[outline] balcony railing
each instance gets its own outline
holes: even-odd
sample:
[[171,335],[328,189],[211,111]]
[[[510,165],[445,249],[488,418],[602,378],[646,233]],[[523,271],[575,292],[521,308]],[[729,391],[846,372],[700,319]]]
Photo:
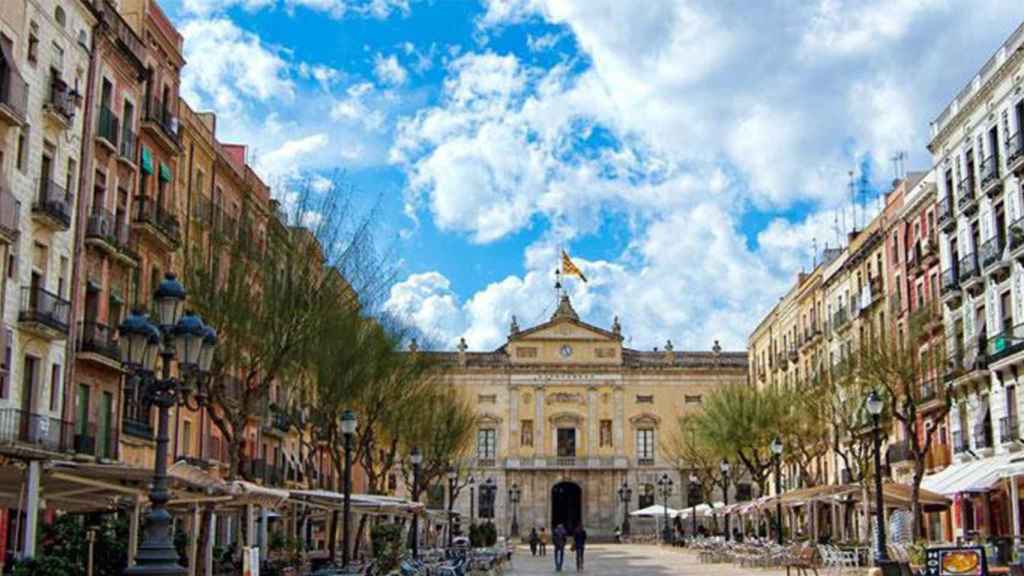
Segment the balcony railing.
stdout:
[[973,434],[976,448],[981,449],[993,447],[991,426],[983,424],[974,427]]
[[71,449],[73,440],[71,423],[44,415],[18,409],[7,408],[0,410],[0,442],[7,443],[24,444],[52,451],[65,452]]
[[1017,324],[1008,330],[999,333],[989,339],[987,351],[991,359],[996,360],[1016,352],[1024,348],[1024,324]]
[[0,69],[0,113],[13,123],[20,125],[26,121],[28,106],[28,83],[8,65]]
[[961,284],[979,274],[977,256],[971,252],[959,260],[959,270],[958,279]]
[[52,111],[66,123],[70,123],[74,119],[76,106],[76,101],[79,96],[63,79],[55,77],[51,82],[49,96],[46,103],[48,108]]
[[1006,142],[1007,156],[1007,167],[1011,172],[1018,173],[1024,171],[1024,127],[1020,127],[1016,133],[1008,137]]
[[69,320],[70,302],[40,287],[27,286],[21,288],[21,305],[19,313],[19,320],[25,322],[36,322],[66,334],[69,328]]
[[955,205],[951,194],[948,194],[940,200],[937,210],[937,223],[944,231],[949,232],[955,226],[954,207]]
[[66,230],[71,226],[73,201],[71,193],[58,183],[49,178],[40,178],[37,182],[36,187],[38,195],[33,207],[33,212],[46,216],[56,222],[60,228]]
[[982,244],[981,250],[982,266],[985,270],[1002,259],[1004,247],[1004,242],[999,236],[995,236]]
[[165,136],[175,144],[179,143],[179,120],[160,98],[154,98],[148,102],[145,119],[158,125]]
[[132,131],[129,125],[125,124],[121,129],[120,142],[118,148],[118,153],[120,158],[134,164],[135,162],[135,154],[137,138],[136,133]]
[[1002,443],[1014,442],[1020,439],[1017,417],[1013,415],[1002,417],[999,422],[1000,430],[1000,439]]
[[942,272],[941,281],[941,292],[944,294],[959,290],[959,284],[958,271],[955,267],[953,268],[947,269]]
[[849,320],[849,316],[846,308],[844,307],[836,311],[833,315],[833,325],[835,329],[839,329],[845,326]]
[[118,437],[117,430],[112,427],[106,430],[99,429],[94,421],[83,424],[76,423],[73,439],[73,448],[76,453],[96,457],[102,459],[117,459],[118,453]]
[[116,244],[116,233],[114,223],[114,215],[108,210],[100,208],[94,208],[88,218],[86,226],[85,238],[95,238],[103,240],[113,245]]
[[147,197],[135,196],[133,203],[135,214],[134,220],[139,223],[148,224],[153,225],[175,243],[180,240],[179,231],[179,223],[177,217],[153,199]]
[[953,431],[952,436],[953,452],[956,454],[964,453],[968,450],[968,446],[966,440],[964,436],[963,431]]
[[990,155],[982,162],[980,170],[980,182],[982,190],[987,192],[1000,182],[1000,178],[998,157],[994,155]]
[[17,199],[10,190],[5,187],[4,183],[0,180],[0,239],[7,238],[13,240],[19,236],[20,205]]
[[154,431],[149,421],[138,420],[133,418],[129,418],[126,416],[122,422],[123,432],[127,435],[145,439],[152,439],[154,436]]
[[120,349],[116,334],[116,329],[100,323],[88,321],[79,322],[79,351],[99,354],[115,361],[120,361]]
[[97,130],[97,137],[105,140],[113,149],[117,149],[120,123],[118,117],[105,105],[100,105]]
[[973,176],[969,175],[958,183],[958,207],[960,211],[970,214],[977,209],[975,190],[975,184]]

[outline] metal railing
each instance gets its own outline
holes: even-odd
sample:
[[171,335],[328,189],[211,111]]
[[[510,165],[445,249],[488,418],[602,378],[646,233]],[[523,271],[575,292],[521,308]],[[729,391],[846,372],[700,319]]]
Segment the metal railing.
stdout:
[[1000,261],[1003,255],[1004,241],[997,235],[984,242],[981,247],[982,268],[987,268]]
[[1015,133],[1009,136],[1006,141],[1007,157],[1007,165],[1009,169],[1013,170],[1024,164],[1024,128],[1021,128]]
[[984,424],[973,427],[973,434],[975,446],[980,449],[993,447],[991,426]]
[[10,190],[6,187],[4,182],[0,181],[0,233],[16,238],[19,236],[20,205],[17,199]]
[[135,162],[135,154],[137,138],[136,133],[132,131],[129,125],[127,123],[122,127],[120,141],[118,148],[118,152],[120,157],[134,164]]
[[108,210],[101,208],[94,208],[87,219],[85,238],[99,238],[112,244],[116,244],[116,235],[114,223],[114,215]]
[[116,148],[118,144],[119,129],[120,123],[118,118],[109,107],[105,105],[101,105],[99,111],[97,130],[97,137],[104,139]]
[[887,449],[887,459],[890,464],[894,463],[903,462],[914,460],[914,454],[909,440],[905,440],[893,443],[890,443]]
[[28,102],[28,83],[18,75],[10,65],[4,65],[0,71],[0,104],[15,118],[20,122],[24,122],[27,118]]
[[146,439],[152,439],[154,436],[154,431],[149,421],[143,421],[125,416],[122,421],[123,432],[128,435]]
[[957,268],[955,266],[954,268],[950,268],[943,271],[941,277],[941,293],[945,294],[959,289],[959,277]]
[[994,155],[990,155],[983,160],[980,169],[980,179],[981,187],[984,191],[990,185],[998,181],[1000,177],[998,157]]
[[179,120],[160,98],[153,98],[148,102],[145,119],[159,125],[164,135],[175,143],[179,142]]
[[154,226],[174,241],[176,242],[180,239],[179,232],[179,223],[176,215],[166,209],[153,199],[146,197],[136,196],[133,201],[136,222],[150,224]]
[[51,82],[47,105],[67,122],[69,122],[74,118],[75,112],[75,104],[76,96],[70,86],[62,78],[54,77]]
[[955,222],[954,215],[954,207],[955,205],[951,194],[946,194],[940,201],[938,204],[937,213],[937,221],[940,226],[942,226],[947,223],[951,223]]
[[978,264],[977,255],[973,253],[970,253],[960,259],[959,266],[958,281],[962,283],[971,278],[977,276],[978,272]]
[[962,211],[972,206],[975,200],[975,184],[973,175],[969,175],[963,179],[958,184],[958,199],[957,206]]
[[836,311],[833,315],[833,326],[837,329],[842,328],[849,321],[849,316],[846,308],[844,307]]
[[44,177],[37,180],[36,187],[38,195],[33,207],[34,212],[45,214],[60,222],[65,229],[71,226],[73,199],[71,193],[58,183],[49,178]]
[[29,286],[21,288],[21,304],[19,314],[19,320],[29,322],[37,322],[67,334],[68,328],[70,303],[56,294],[50,292],[41,287],[34,287]]
[[121,361],[120,349],[115,329],[103,324],[91,321],[81,321],[79,325],[79,350],[83,352],[90,352],[99,354],[116,361]]
[[62,452],[70,450],[72,445],[72,423],[45,415],[23,410],[11,408],[0,409],[0,442],[26,444],[49,450]]
[[1011,415],[1002,417],[999,422],[1000,434],[1000,439],[1002,443],[1014,442],[1019,440],[1019,429],[1016,415]]

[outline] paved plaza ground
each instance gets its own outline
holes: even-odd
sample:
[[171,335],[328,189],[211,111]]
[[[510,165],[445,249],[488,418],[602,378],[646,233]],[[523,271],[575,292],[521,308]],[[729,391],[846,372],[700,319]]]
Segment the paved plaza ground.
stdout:
[[[587,547],[584,574],[591,576],[632,576],[636,575],[665,576],[690,575],[713,576],[743,576],[747,574],[762,576],[779,576],[786,571],[764,570],[744,570],[730,564],[700,564],[695,554],[679,549],[668,549],[653,545],[594,544]],[[514,557],[512,571],[505,573],[514,576],[535,576],[555,574],[552,553],[549,545],[548,555],[544,557],[531,557],[528,547],[520,547]],[[567,549],[563,574],[571,575],[576,573],[572,552]]]

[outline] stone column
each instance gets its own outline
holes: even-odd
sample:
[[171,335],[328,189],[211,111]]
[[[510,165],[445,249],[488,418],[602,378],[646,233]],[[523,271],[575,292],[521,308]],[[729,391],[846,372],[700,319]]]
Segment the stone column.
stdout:
[[587,395],[587,409],[588,457],[593,458],[597,458],[597,438],[598,434],[596,413],[597,393],[596,386],[588,386]]
[[521,448],[520,420],[518,408],[519,392],[519,387],[514,385],[508,388],[509,419],[507,449],[506,457],[519,457],[518,451],[514,448]]
[[[545,388],[539,385],[535,390],[535,414],[534,423],[535,431],[534,436],[535,452],[536,456],[546,456],[545,444],[546,440],[544,432],[545,428],[544,423],[544,410]],[[539,441],[539,447],[536,446]]]

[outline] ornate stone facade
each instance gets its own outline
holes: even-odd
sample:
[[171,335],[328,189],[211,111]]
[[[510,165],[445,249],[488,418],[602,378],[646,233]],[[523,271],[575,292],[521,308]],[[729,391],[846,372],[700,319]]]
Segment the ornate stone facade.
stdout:
[[532,526],[551,528],[554,523],[581,520],[593,536],[610,536],[621,521],[623,509],[616,492],[625,480],[634,489],[630,510],[635,510],[662,474],[668,473],[676,485],[668,506],[685,506],[685,494],[678,470],[661,452],[662,434],[671,434],[678,416],[701,408],[703,397],[718,386],[746,381],[747,359],[746,352],[723,352],[717,344],[708,352],[681,352],[673,350],[670,341],[664,349],[645,352],[625,348],[617,318],[610,331],[580,321],[565,295],[549,322],[521,331],[514,319],[506,344],[491,352],[470,352],[463,341],[456,352],[443,355],[453,365],[449,378],[478,404],[480,422],[471,468],[475,483],[473,507],[468,488],[460,492],[454,507],[467,519],[489,513],[487,480],[494,486],[494,520],[500,534],[510,534],[513,517],[507,491],[515,483],[521,491],[518,518],[520,533],[527,533]]

